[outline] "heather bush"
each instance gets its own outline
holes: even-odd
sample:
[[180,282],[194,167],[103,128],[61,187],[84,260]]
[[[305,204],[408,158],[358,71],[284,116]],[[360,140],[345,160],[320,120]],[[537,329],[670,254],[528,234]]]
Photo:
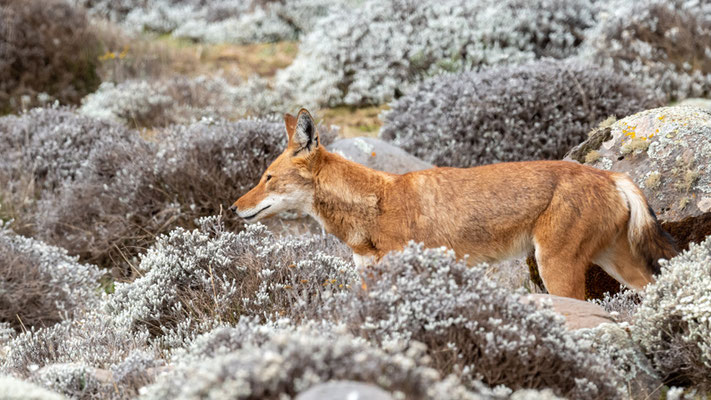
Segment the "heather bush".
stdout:
[[613,68],[620,73],[640,82],[670,100],[677,100],[689,97],[706,97],[711,95],[711,51],[707,45],[711,40],[711,4],[705,1],[665,0],[627,1],[621,0],[605,1],[600,22],[588,34],[582,52],[588,61]]
[[[147,388],[142,398],[151,399],[221,397],[227,395],[236,399],[288,399],[316,384],[333,380],[348,380],[371,383],[393,393],[397,398],[418,399],[460,399],[505,398],[505,396],[494,396],[492,391],[480,385],[488,396],[481,396],[466,389],[453,376],[445,379],[427,365],[428,358],[422,346],[414,343],[410,346],[384,348],[374,347],[362,339],[343,333],[332,332],[332,328],[314,326],[294,328],[260,326],[241,321],[235,328],[220,328],[198,339],[200,346],[191,346],[186,354],[176,357],[175,369],[159,378],[157,383]],[[212,351],[205,352],[206,341]]]
[[414,90],[391,104],[391,109],[383,114],[384,124],[379,135],[413,154],[436,165],[466,167],[495,162],[561,158],[571,147],[583,141],[591,128],[610,116],[622,117],[657,105],[659,101],[649,92],[639,87],[628,79],[603,69],[568,61],[545,60],[514,67],[496,67],[485,71],[443,75],[425,81]]
[[641,297],[639,293],[628,289],[611,295],[607,292],[602,299],[595,299],[591,301],[600,306],[614,317],[616,321],[625,322],[631,322],[641,301]]
[[179,228],[158,240],[141,259],[138,269],[142,275],[131,283],[117,283],[115,292],[107,304],[107,310],[123,323],[137,327],[146,327],[156,334],[187,321],[196,325],[213,320],[229,322],[239,320],[241,316],[255,316],[266,320],[286,316],[298,321],[315,313],[320,307],[320,300],[359,284],[357,275],[350,261],[350,250],[333,237],[311,236],[276,238],[262,225],[251,225],[239,233],[228,232],[218,217],[202,219],[201,230],[187,231]]
[[86,8],[90,14],[103,17],[115,22],[125,22],[127,27],[137,30],[147,30],[162,33],[169,33],[185,22],[200,18],[208,18],[213,21],[239,15],[248,11],[254,6],[254,1],[229,0],[225,1],[177,0],[78,0],[77,4]]
[[4,346],[4,356],[0,361],[0,373],[7,374],[31,381],[61,393],[71,398],[89,399],[94,398],[113,398],[122,399],[136,397],[139,388],[152,380],[146,369],[156,367],[163,364],[160,352],[157,346],[149,341],[149,334],[144,330],[131,329],[119,323],[109,315],[94,310],[83,314],[72,320],[65,320],[51,327],[27,331],[17,335]]
[[339,312],[336,319],[343,322],[357,335],[379,344],[401,341],[407,343],[415,341],[426,344],[434,368],[446,375],[453,372],[471,380],[480,379],[489,386],[505,385],[513,389],[526,388],[540,389],[549,387],[557,395],[578,399],[617,398],[619,379],[595,354],[590,352],[583,341],[578,341],[564,326],[562,318],[549,309],[540,310],[534,305],[520,301],[521,294],[501,288],[485,277],[483,268],[471,268],[454,258],[453,252],[443,249],[423,249],[422,245],[411,244],[403,252],[387,255],[373,270],[366,282],[368,286],[367,292],[356,292],[343,307],[333,307]]
[[[203,121],[187,126],[173,126],[155,134],[156,140],[147,141],[134,134],[130,139],[97,141],[77,173],[77,178],[64,184],[54,195],[41,198],[33,215],[30,233],[51,244],[64,247],[84,260],[104,267],[115,266],[117,275],[131,273],[137,262],[135,256],[149,246],[159,234],[168,232],[176,226],[193,227],[195,219],[202,216],[219,214],[222,207],[229,205],[257,181],[267,166],[283,149],[286,139],[282,123],[253,120],[245,120],[232,123],[221,121]],[[231,229],[240,229],[241,221],[231,220]]]
[[13,110],[25,109],[51,99],[56,99],[63,103],[76,103],[87,93],[92,91],[100,84],[96,70],[100,48],[96,39],[89,31],[85,13],[73,7],[65,0],[26,0],[22,1],[2,0],[0,4],[0,114]]
[[117,85],[111,82],[103,82],[96,92],[89,95],[82,100],[82,106],[78,112],[91,117],[111,122],[122,123],[132,126],[161,126],[169,123],[172,116],[168,111],[173,103],[173,99],[160,91],[146,81],[139,80],[122,82]]
[[592,1],[537,0],[533,2],[518,0],[486,0],[482,1],[448,0],[437,2],[426,2],[406,0],[370,0],[353,9],[335,9],[329,15],[318,21],[312,32],[302,39],[298,56],[292,64],[277,75],[277,85],[281,92],[290,94],[305,105],[347,105],[381,104],[405,92],[410,85],[438,72],[500,64],[518,63],[544,56],[564,57],[573,54],[582,40],[584,31],[593,24],[596,7]]
[[711,391],[711,323],[711,238],[707,238],[702,244],[691,243],[688,250],[669,261],[663,263],[661,274],[656,281],[645,288],[643,299],[633,319],[632,336],[651,360],[655,368],[666,380],[669,384],[680,385],[691,385],[705,392]]
[[79,264],[75,258],[67,256],[66,251],[35,240],[17,235],[8,229],[0,226],[0,302],[0,322],[9,324],[17,330],[51,325],[64,319],[72,318],[88,308],[96,306],[99,300],[99,279],[101,274],[95,266]]
[[57,393],[52,392],[38,385],[9,376],[0,376],[0,399],[5,400],[63,400],[67,398]]
[[0,160],[0,184],[4,189],[2,193],[3,198],[14,201],[19,205],[30,203],[41,197],[43,192],[54,193],[66,183],[76,180],[80,170],[90,156],[100,147],[99,143],[119,141],[129,141],[138,134],[118,125],[106,123],[77,115],[72,109],[64,107],[35,108],[17,115],[11,115],[0,118],[0,146],[3,150],[3,156]]
[[81,363],[72,363],[70,364],[53,364],[43,367],[35,374],[34,381],[49,389],[63,394],[71,398],[97,398],[102,396],[102,384],[93,374],[93,369],[88,365]]
[[66,248],[70,254],[79,255],[82,260],[104,267],[115,267],[114,276],[129,275],[135,261],[133,256],[146,248],[161,229],[169,229],[171,223],[180,217],[180,206],[171,201],[168,194],[152,183],[159,183],[152,169],[156,147],[154,143],[137,140],[132,142],[125,141],[105,142],[99,144],[80,172],[82,178],[66,184],[52,197],[44,198],[38,202],[33,224],[33,235],[49,243]]
[[102,16],[123,24],[131,29],[170,33],[176,37],[211,43],[247,43],[268,42],[297,39],[302,33],[310,31],[317,20],[330,13],[333,8],[340,7],[357,2],[357,0],[290,0],[286,1],[254,0],[203,1],[197,0],[128,0],[118,1],[96,0],[80,0],[79,4],[86,6],[91,14]]
[[592,328],[580,329],[574,332],[579,341],[588,341],[592,350],[600,356],[611,369],[621,376],[623,385],[622,389],[626,391],[628,398],[653,398],[658,397],[661,390],[662,383],[650,360],[646,356],[639,346],[631,337],[629,324],[625,322],[617,324],[602,324]]
[[256,76],[238,85],[233,85],[221,77],[193,77],[176,76],[167,78],[149,81],[131,80],[116,84],[109,82],[103,83],[97,91],[84,98],[79,113],[103,120],[118,122],[131,126],[159,127],[174,124],[194,123],[204,118],[221,118],[262,117],[276,115],[280,109],[281,101],[265,79]]

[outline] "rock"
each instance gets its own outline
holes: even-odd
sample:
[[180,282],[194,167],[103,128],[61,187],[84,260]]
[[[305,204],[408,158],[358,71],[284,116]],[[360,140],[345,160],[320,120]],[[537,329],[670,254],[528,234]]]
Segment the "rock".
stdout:
[[689,242],[700,242],[711,233],[711,110],[687,106],[674,106],[643,111],[591,132],[590,138],[566,154],[566,159],[578,161],[598,168],[627,173],[643,191],[651,207],[656,213],[663,226],[677,241],[680,248],[686,248]]
[[374,385],[360,382],[350,381],[330,381],[312,387],[306,391],[299,394],[294,400],[393,400],[393,398],[389,393]]
[[575,330],[585,328],[593,328],[604,323],[615,323],[614,318],[606,311],[602,307],[590,302],[569,298],[546,294],[530,294],[523,297],[521,301],[535,304],[541,308],[546,304],[550,304],[555,312],[565,317],[567,329]]
[[333,143],[328,147],[330,151],[337,153],[348,159],[377,170],[398,174],[431,168],[433,165],[409,154],[400,148],[376,138],[364,137],[351,138],[341,139]]

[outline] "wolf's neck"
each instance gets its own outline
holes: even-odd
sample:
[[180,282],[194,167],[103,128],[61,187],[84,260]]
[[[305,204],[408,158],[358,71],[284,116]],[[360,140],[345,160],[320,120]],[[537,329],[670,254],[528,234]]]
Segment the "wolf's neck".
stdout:
[[358,254],[371,254],[376,251],[371,234],[377,228],[378,218],[380,214],[381,200],[390,183],[394,179],[393,175],[374,170],[346,159],[338,155],[324,151],[314,177],[315,188],[314,192],[313,211],[314,217],[320,220],[328,232],[333,234],[346,243]]

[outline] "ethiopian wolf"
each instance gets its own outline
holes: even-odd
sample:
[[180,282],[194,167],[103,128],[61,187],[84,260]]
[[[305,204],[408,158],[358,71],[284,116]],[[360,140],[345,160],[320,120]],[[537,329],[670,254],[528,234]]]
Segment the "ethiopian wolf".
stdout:
[[296,209],[308,213],[353,250],[356,264],[377,261],[390,251],[400,250],[411,240],[433,247],[445,246],[454,250],[458,258],[469,254],[468,263],[494,262],[534,251],[544,285],[551,294],[583,299],[585,295],[585,272],[591,263],[597,264],[621,283],[638,290],[653,280],[653,274],[659,271],[658,258],[672,258],[676,253],[673,242],[662,229],[640,190],[628,176],[565,161],[544,161],[501,163],[470,168],[437,168],[398,175],[373,170],[327,151],[320,143],[314,122],[308,111],[301,108],[297,117],[285,115],[288,146],[267,169],[256,186],[234,203],[232,209],[244,220],[256,221],[288,209]]

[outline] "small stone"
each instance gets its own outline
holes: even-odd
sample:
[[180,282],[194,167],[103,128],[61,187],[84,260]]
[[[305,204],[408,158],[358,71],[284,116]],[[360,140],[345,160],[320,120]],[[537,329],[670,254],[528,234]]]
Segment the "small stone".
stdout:
[[294,400],[393,400],[393,397],[387,392],[377,386],[366,383],[351,381],[332,381],[316,385],[298,395]]

